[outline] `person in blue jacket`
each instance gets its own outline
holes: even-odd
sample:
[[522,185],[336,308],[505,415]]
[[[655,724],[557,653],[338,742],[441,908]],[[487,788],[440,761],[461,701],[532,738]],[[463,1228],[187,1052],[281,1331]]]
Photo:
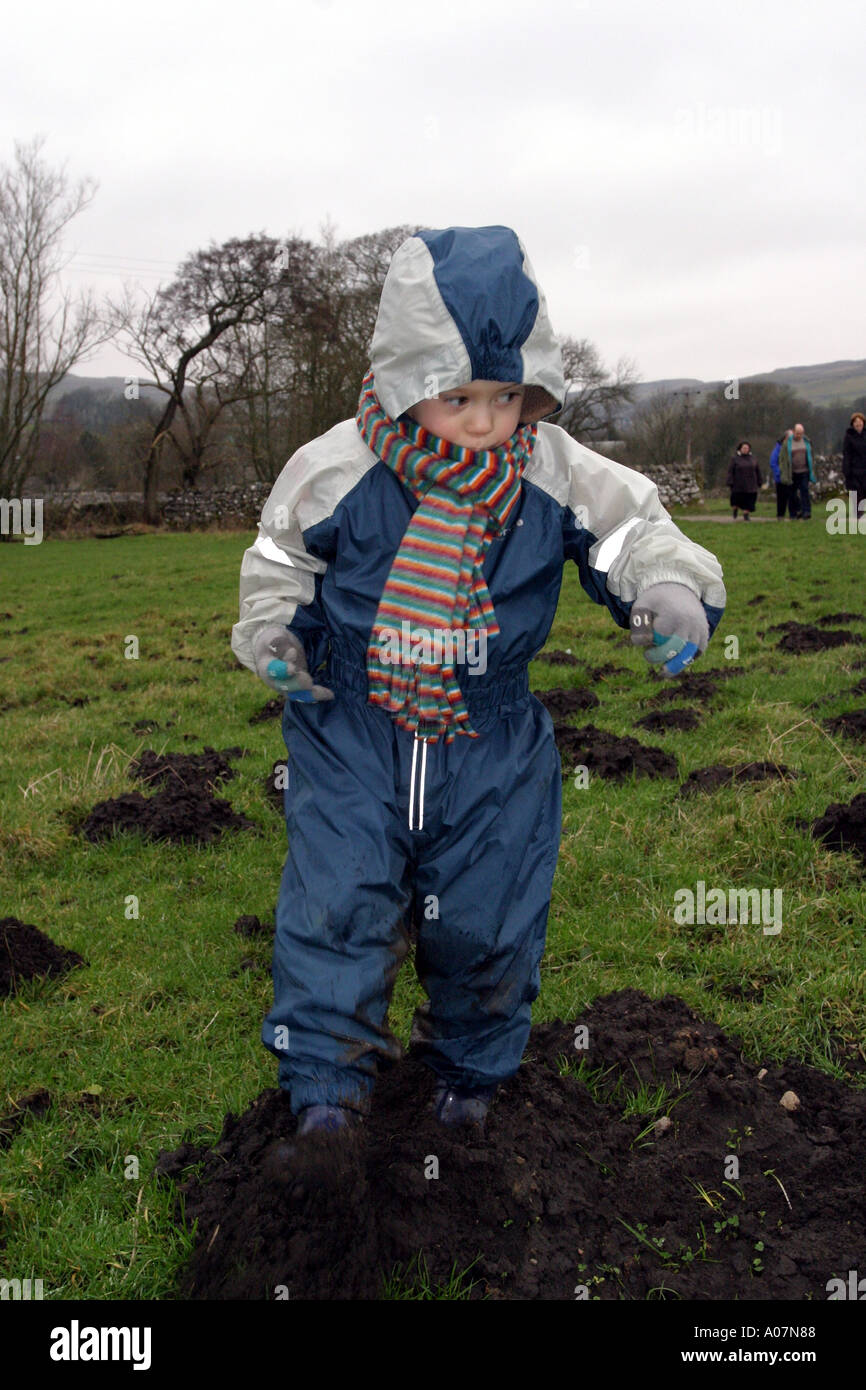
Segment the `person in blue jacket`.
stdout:
[[586,448],[545,418],[565,399],[561,357],[541,290],[523,245],[510,227],[422,229],[395,252],[385,281],[357,414],[298,450],[276,480],[241,568],[240,615],[231,640],[237,659],[287,697],[282,721],[289,768],[284,800],[289,844],[278,898],[273,966],[274,1004],[262,1027],[262,1041],[279,1059],[279,1085],[289,1092],[299,1134],[352,1128],[368,1111],[378,1065],[401,1054],[386,1022],[391,989],[415,930],[417,971],[428,1000],[416,1013],[411,1040],[435,1076],[434,1113],[443,1124],[482,1124],[495,1088],[516,1072],[528,1040],[561,829],[561,770],[551,716],[529,690],[528,666],[542,649],[555,616],[565,561],[577,563],[583,588],[665,674],[675,672],[707,644],[727,601],[719,562],[678,531],[649,479]]
[[776,486],[777,520],[785,520],[786,512],[791,519],[796,519],[800,512],[800,507],[798,491],[791,482],[782,482],[779,460],[781,447],[794,432],[790,429],[777,440],[770,457],[770,468]]

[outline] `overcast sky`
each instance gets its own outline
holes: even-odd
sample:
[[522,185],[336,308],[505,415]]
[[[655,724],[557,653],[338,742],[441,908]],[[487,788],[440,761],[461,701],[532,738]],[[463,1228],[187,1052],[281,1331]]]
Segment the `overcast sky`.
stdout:
[[[328,218],[341,239],[404,223],[432,226],[507,224],[521,235],[545,292],[556,333],[591,338],[607,364],[630,355],[644,380],[675,376],[721,379],[785,366],[866,356],[863,301],[866,218],[863,189],[866,88],[862,0],[661,0],[438,0],[434,5],[403,0],[254,0],[224,5],[193,0],[85,0],[73,6],[44,0],[7,8],[3,20],[0,163],[11,163],[15,142],[45,134],[44,158],[76,179],[91,174],[100,184],[94,201],[69,229],[67,283],[115,292],[124,275],[151,289],[200,246],[259,231],[316,238]],[[78,371],[95,375],[136,370],[110,346]]]

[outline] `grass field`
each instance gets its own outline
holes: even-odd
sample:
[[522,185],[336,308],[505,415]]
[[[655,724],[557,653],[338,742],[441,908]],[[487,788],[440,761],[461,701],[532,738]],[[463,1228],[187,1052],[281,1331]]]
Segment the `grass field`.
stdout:
[[[244,955],[268,964],[269,942],[241,940],[231,927],[242,912],[272,918],[285,851],[285,828],[264,799],[262,779],[284,750],[278,721],[248,724],[271,693],[233,659],[229,645],[241,556],[252,535],[209,533],[0,545],[0,706],[3,722],[0,827],[3,914],[29,921],[90,963],[58,980],[31,984],[0,1008],[1,1106],[44,1086],[54,1102],[43,1118],[29,1118],[0,1161],[0,1276],[43,1279],[46,1298],[170,1298],[193,1235],[174,1226],[169,1190],[150,1176],[159,1149],[216,1138],[227,1110],[240,1111],[276,1079],[275,1062],[258,1041],[261,1021],[270,1004],[270,978],[260,970],[233,973]],[[575,567],[568,568],[549,647],[567,648],[593,664],[618,661],[629,673],[600,685],[601,707],[584,720],[665,748],[677,757],[681,774],[711,763],[775,759],[807,774],[798,780],[742,787],[684,801],[669,780],[564,782],[563,834],[535,1021],[571,1017],[597,995],[633,985],[655,996],[673,992],[741,1038],[757,1060],[795,1056],[857,1085],[866,1016],[863,876],[856,857],[827,850],[794,824],[866,789],[866,762],[859,744],[824,731],[821,720],[866,702],[843,694],[862,674],[866,648],[852,645],[809,657],[779,653],[770,624],[866,607],[866,540],[826,534],[820,506],[811,523],[752,527],[682,523],[686,534],[718,555],[725,570],[730,605],[710,648],[695,669],[733,666],[744,675],[723,683],[695,732],[654,734],[632,728],[653,688],[642,656],[581,589]],[[127,763],[144,748],[187,752],[235,744],[251,749],[222,793],[259,827],[203,849],[147,844],[128,834],[103,845],[88,844],[71,833],[71,819],[97,801],[134,788]],[[673,920],[674,893],[697,883],[783,890],[783,930],[770,937],[758,925],[680,926]],[[391,1024],[405,1043],[419,990],[408,963],[395,990]],[[535,689],[582,683],[582,670],[535,662],[530,676]],[[139,659],[124,658],[124,639],[139,637]],[[132,725],[149,718],[160,724],[154,733],[134,733]],[[138,919],[125,916],[130,894],[140,902]],[[724,643],[734,637],[740,654],[728,661]]]

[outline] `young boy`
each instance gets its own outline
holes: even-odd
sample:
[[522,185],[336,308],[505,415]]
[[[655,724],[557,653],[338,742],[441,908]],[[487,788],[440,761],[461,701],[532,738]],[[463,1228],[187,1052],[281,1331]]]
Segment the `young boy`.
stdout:
[[282,721],[289,762],[285,804],[289,846],[279,893],[273,966],[274,1005],[262,1028],[262,1042],[279,1057],[279,1081],[299,1118],[299,1134],[350,1127],[367,1113],[379,1059],[398,1059],[400,1050],[385,1021],[394,978],[409,948],[409,922],[417,927],[416,969],[429,1001],[416,1012],[411,1039],[437,1078],[435,1113],[444,1124],[482,1123],[496,1087],[516,1072],[528,1039],[561,829],[561,770],[550,714],[528,691],[528,663],[542,650],[555,615],[565,560],[577,562],[583,587],[668,672],[704,649],[724,610],[725,592],[717,559],[677,530],[648,479],[585,448],[543,417],[560,409],[564,395],[561,359],[540,288],[519,237],[507,227],[422,230],[397,249],[385,280],[358,414],[297,451],[281,473],[262,512],[258,538],[243,558],[233,652],[269,685],[288,694]]

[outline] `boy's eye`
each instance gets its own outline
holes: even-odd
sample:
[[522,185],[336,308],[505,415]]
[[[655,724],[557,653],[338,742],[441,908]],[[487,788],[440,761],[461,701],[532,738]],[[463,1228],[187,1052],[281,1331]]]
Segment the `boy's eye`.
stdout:
[[[498,394],[496,398],[498,402],[510,403],[515,399],[520,398],[521,394],[520,390],[516,389],[508,389]],[[468,397],[461,395],[444,395],[439,397],[441,402],[459,407],[467,402]]]

